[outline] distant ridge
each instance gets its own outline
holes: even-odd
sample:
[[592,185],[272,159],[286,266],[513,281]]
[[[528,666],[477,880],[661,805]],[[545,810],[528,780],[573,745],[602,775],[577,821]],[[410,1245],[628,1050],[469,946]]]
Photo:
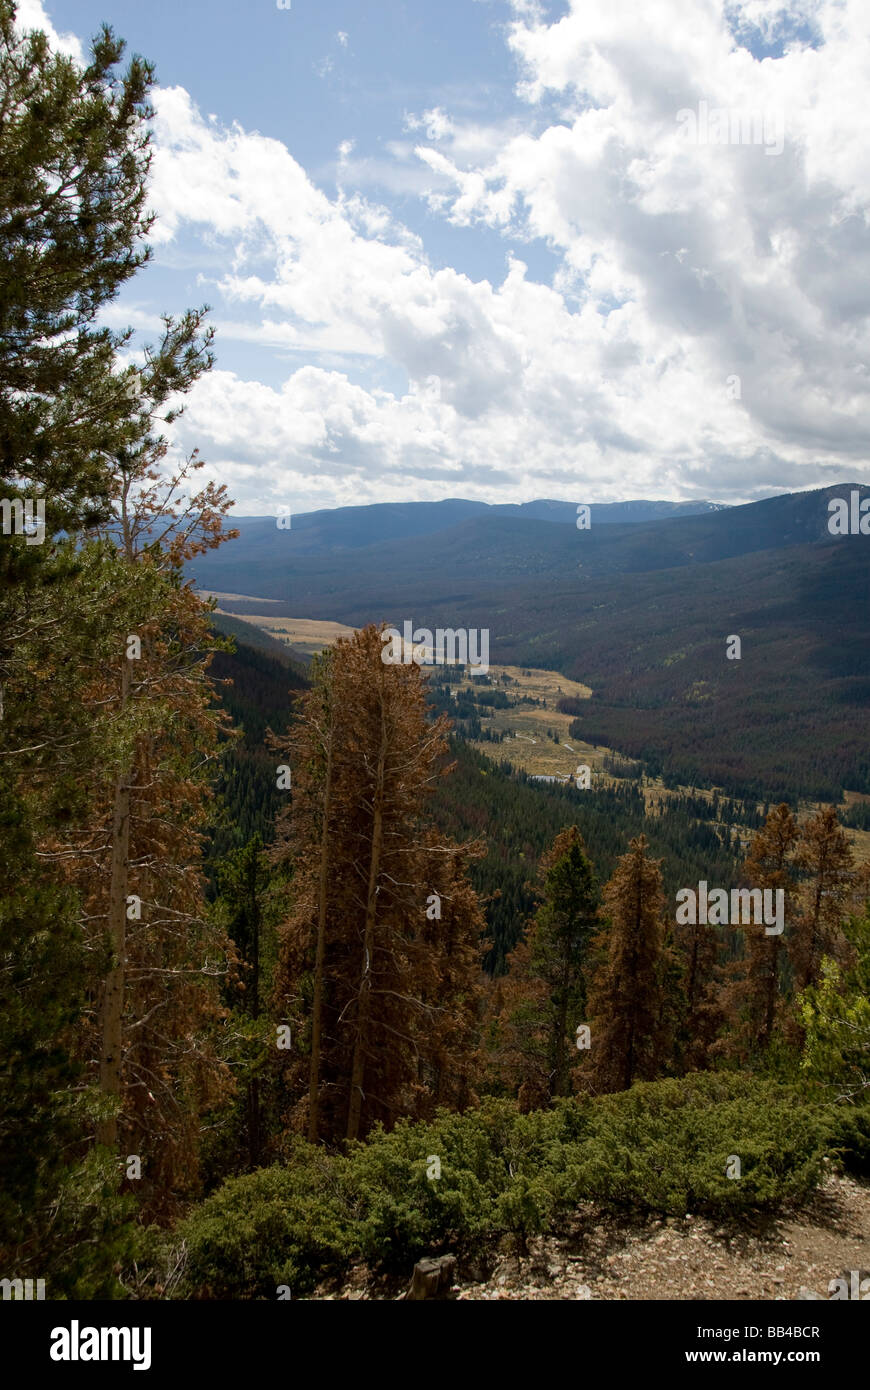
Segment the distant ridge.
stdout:
[[[363,548],[386,541],[432,535],[472,519],[491,520],[509,518],[574,525],[579,501],[540,499],[520,504],[493,504],[454,498],[436,502],[383,503],[291,514],[291,525],[285,531],[277,527],[277,516],[234,516],[229,519],[241,531],[240,542],[260,543],[270,541],[276,531],[283,553],[297,555],[329,554],[344,550]],[[621,503],[590,503],[592,524],[642,523],[704,514],[724,509],[722,504],[703,501],[685,502],[634,500]]]
[[[392,608],[396,599],[423,601],[484,597],[493,587],[572,578],[656,571],[701,564],[811,542],[829,543],[827,500],[854,486],[843,484],[820,490],[784,495],[730,508],[704,502],[703,509],[662,515],[661,508],[703,504],[639,502],[592,505],[590,530],[576,530],[576,503],[545,501],[500,507],[455,499],[434,503],[382,504],[295,516],[290,529],[278,529],[275,517],[235,518],[240,534],[233,542],[197,559],[190,566],[199,588],[284,601],[274,614],[340,620],[356,625],[374,611]],[[257,611],[244,601],[221,604],[234,613]],[[656,517],[640,520],[637,508],[657,508]],[[627,508],[634,520],[622,519]]]
[[[390,510],[385,518],[419,528],[361,545],[305,554],[270,520],[192,565],[201,588],[260,598],[223,601],[235,615],[256,614],[270,597],[269,614],[351,624],[411,621],[424,628],[486,628],[490,634],[490,661],[557,670],[594,690],[572,734],[589,742],[610,745],[687,785],[718,785],[739,796],[839,800],[842,787],[870,794],[866,725],[870,694],[870,536],[830,533],[830,499],[869,496],[866,486],[842,483],[738,506],[638,522],[595,523],[583,531],[518,511],[474,506],[471,515],[456,517],[427,536],[421,528],[444,503]],[[742,659],[727,659],[726,641],[732,633],[742,638]]]
[[[679,502],[651,500],[633,500],[613,503],[589,503],[592,524],[638,523],[662,520],[680,516],[685,517],[728,509],[728,504],[701,501]],[[525,516],[539,520],[573,524],[576,520],[577,502],[537,500],[525,504],[493,506],[491,511],[507,515]]]

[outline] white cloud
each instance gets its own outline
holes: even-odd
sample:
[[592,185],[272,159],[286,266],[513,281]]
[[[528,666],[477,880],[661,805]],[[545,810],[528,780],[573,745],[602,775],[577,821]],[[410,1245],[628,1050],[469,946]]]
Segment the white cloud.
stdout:
[[405,119],[405,128],[411,131],[424,130],[427,139],[434,141],[441,140],[454,129],[452,121],[442,109],[438,107],[424,112],[422,116],[407,115]]
[[[459,225],[491,227],[514,239],[540,237],[557,253],[561,266],[551,286],[536,283],[515,253],[503,278],[474,281],[451,267],[434,269],[421,242],[386,207],[347,191],[362,166],[349,139],[340,146],[339,196],[328,198],[280,141],[203,118],[182,88],[158,91],[153,192],[160,244],[200,245],[225,307],[216,318],[225,337],[307,354],[321,365],[300,366],[277,389],[221,369],[196,386],[178,430],[179,444],[197,445],[247,510],[267,510],[272,497],[328,507],[355,500],[466,495],[506,501],[540,494],[603,500],[633,496],[709,497],[730,501],[867,474],[870,248],[865,210],[869,189],[860,95],[870,47],[857,0],[805,2],[805,12],[747,3],[728,12],[712,0],[687,8],[681,0],[610,0],[606,6],[575,3],[563,20],[547,23],[536,6],[517,6],[508,41],[519,63],[527,114],[488,126],[460,121],[439,106],[405,120],[419,140],[417,171],[429,182],[431,207]],[[687,145],[676,112],[700,103],[785,113],[785,148],[773,157],[760,146]],[[734,38],[756,30],[773,41],[791,21],[784,57],[760,62]],[[813,21],[814,48],[793,37],[795,17]],[[565,107],[563,120],[539,119],[554,93]],[[376,383],[385,366],[402,385],[391,391]],[[396,144],[398,179],[408,149]]]
[[78,38],[72,33],[60,34],[55,28],[45,10],[42,0],[17,0],[16,26],[20,31],[41,30],[46,34],[53,49],[75,59],[78,63],[84,63],[85,59],[84,47]]
[[[420,147],[419,157],[454,185],[449,197],[439,190],[432,203],[459,225],[481,224],[544,238],[563,258],[562,286],[573,283],[585,301],[606,312],[613,300],[630,305],[634,344],[663,368],[662,389],[679,361],[695,373],[699,404],[710,400],[704,382],[733,371],[743,374],[742,402],[760,444],[862,459],[870,416],[866,375],[855,367],[867,359],[870,251],[866,209],[870,187],[861,86],[866,83],[870,42],[861,4],[823,0],[811,6],[734,6],[746,29],[763,24],[768,42],[810,17],[818,37],[814,47],[791,38],[781,59],[760,61],[734,41],[722,5],[709,3],[687,8],[677,0],[653,0],[641,7],[628,0],[593,6],[574,0],[569,14],[554,24],[517,19],[509,41],[522,66],[521,93],[533,104],[556,91],[572,105],[569,118],[538,135],[518,134],[485,164]],[[770,115],[785,120],[782,154],[747,145],[686,145],[676,118],[678,110],[702,104]]]

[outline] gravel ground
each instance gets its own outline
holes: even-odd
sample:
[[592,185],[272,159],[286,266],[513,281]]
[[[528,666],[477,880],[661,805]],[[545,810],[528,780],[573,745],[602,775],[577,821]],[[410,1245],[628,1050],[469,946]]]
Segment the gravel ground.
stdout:
[[[870,1185],[832,1175],[805,1205],[771,1216],[752,1215],[724,1223],[693,1216],[636,1221],[603,1213],[591,1204],[577,1210],[571,1229],[561,1236],[531,1238],[524,1256],[509,1253],[507,1241],[487,1264],[462,1263],[450,1297],[459,1300],[786,1300],[829,1297],[829,1282],[857,1269],[860,1278],[870,1277]],[[341,1288],[323,1286],[313,1297],[320,1299],[404,1299],[407,1284],[374,1279],[364,1267],[356,1268]]]

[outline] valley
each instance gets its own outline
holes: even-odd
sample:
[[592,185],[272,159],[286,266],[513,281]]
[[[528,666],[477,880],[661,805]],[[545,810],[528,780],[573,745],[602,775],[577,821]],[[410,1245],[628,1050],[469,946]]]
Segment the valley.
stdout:
[[[753,830],[734,817],[739,798],[728,796],[722,787],[699,787],[653,775],[615,746],[587,741],[570,734],[576,717],[556,707],[564,699],[589,701],[593,688],[554,669],[492,664],[487,678],[457,672],[447,680],[442,669],[432,669],[431,692],[445,697],[439,705],[454,719],[458,730],[474,750],[534,779],[573,784],[578,765],[589,765],[593,788],[614,787],[629,780],[640,784],[647,816],[659,816],[666,805],[688,796],[711,805],[711,815],[703,818],[720,830],[727,824],[737,830],[745,849]],[[237,592],[202,592],[202,596],[218,600],[217,613],[226,617],[244,611],[239,627],[258,630],[285,644],[294,656],[309,658],[341,637],[348,637],[357,629],[334,620],[275,615],[274,608],[282,602]],[[477,737],[457,719],[456,704],[463,700],[473,703],[488,737]],[[870,830],[845,827],[859,865],[870,864]],[[804,821],[825,802],[804,797],[798,801],[798,819]],[[481,706],[477,700],[485,690],[504,695],[507,707]],[[842,804],[845,809],[870,800],[868,793],[845,791]],[[732,812],[726,823],[712,815],[714,796],[722,808]],[[760,798],[753,803],[758,813],[763,813],[764,802]]]
[[[574,721],[558,721],[570,744],[615,748],[673,785],[720,786],[741,799],[840,802],[845,788],[870,795],[865,709],[870,692],[870,554],[867,537],[830,535],[828,504],[844,484],[698,514],[597,524],[594,507],[590,531],[576,531],[568,504],[541,503],[520,514],[451,502],[347,509],[295,517],[293,531],[278,530],[271,518],[238,518],[239,538],[212,555],[197,558],[190,570],[200,591],[218,594],[221,611],[259,624],[288,647],[301,613],[338,627],[298,631],[307,653],[332,633],[382,620],[399,625],[410,616],[423,627],[487,629],[491,664],[548,670],[591,689]],[[537,775],[558,774],[563,760],[551,750],[528,766]],[[741,636],[741,659],[729,660],[725,641],[731,633]]]

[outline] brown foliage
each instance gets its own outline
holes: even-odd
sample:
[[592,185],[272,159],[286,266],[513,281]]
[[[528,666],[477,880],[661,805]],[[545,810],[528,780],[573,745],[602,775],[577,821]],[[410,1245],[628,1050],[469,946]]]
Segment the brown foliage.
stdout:
[[782,966],[785,954],[785,941],[793,932],[797,883],[794,865],[794,849],[798,839],[798,825],[788,805],[784,802],[769,812],[764,826],[756,832],[744,865],[744,877],[752,888],[784,892],[784,935],[767,934],[763,923],[737,925],[744,938],[744,956],[725,967],[722,1006],[730,1025],[727,1035],[721,1040],[719,1050],[741,1061],[769,1048],[782,1013]]
[[[187,557],[221,542],[225,498],[209,487],[184,511],[161,512],[157,488],[131,499],[131,486],[141,469],[124,477],[120,500],[122,546],[114,565],[118,583],[102,614],[105,658],[92,657],[82,677],[81,697],[99,737],[67,755],[67,771],[79,785],[85,806],[66,836],[56,833],[42,844],[42,854],[59,878],[79,888],[88,947],[95,961],[109,943],[109,968],[94,989],[93,1006],[79,1038],[81,1053],[98,1077],[107,1108],[96,1133],[99,1142],[142,1159],[142,1180],[134,1186],[146,1216],[171,1217],[181,1196],[196,1190],[198,1145],[203,1116],[232,1090],[230,1074],[217,1055],[217,1034],[223,1014],[217,984],[227,969],[231,943],[207,915],[200,863],[209,794],[206,776],[227,718],[215,710],[207,669],[214,643],[208,620],[209,608],[180,578],[179,566]],[[141,656],[130,660],[127,642],[132,633],[141,642]],[[162,548],[154,544],[156,526],[168,526]]]
[[800,909],[788,945],[796,992],[819,983],[822,958],[828,955],[841,964],[850,958],[850,949],[840,926],[855,882],[853,853],[845,832],[839,825],[834,806],[821,809],[802,826],[795,854],[795,865],[798,872],[806,881],[801,892]]
[[470,1063],[478,1006],[483,915],[465,876],[466,859],[480,848],[440,841],[427,826],[424,811],[426,796],[445,769],[447,719],[426,722],[425,679],[417,665],[384,664],[380,631],[373,626],[342,640],[323,658],[314,688],[299,701],[299,713],[289,738],[273,740],[292,769],[292,804],[280,819],[275,859],[294,863],[293,907],[282,929],[275,1002],[282,1016],[295,1021],[294,1034],[310,1045],[316,1018],[318,929],[323,939],[320,1050],[289,1054],[285,1069],[291,1119],[299,1127],[310,1116],[312,1080],[317,1104],[316,1135],[329,1140],[360,1137],[378,1120],[389,1126],[401,1115],[426,1115],[439,1103],[464,1104],[470,1100]]
[[604,891],[602,915],[607,924],[592,944],[597,959],[588,996],[592,1043],[584,1078],[589,1088],[599,1093],[629,1089],[634,1081],[655,1079],[669,1054],[672,1039],[666,1004],[666,977],[670,951],[666,943],[660,862],[647,858],[647,841],[643,835],[630,841],[629,852],[621,857]]

